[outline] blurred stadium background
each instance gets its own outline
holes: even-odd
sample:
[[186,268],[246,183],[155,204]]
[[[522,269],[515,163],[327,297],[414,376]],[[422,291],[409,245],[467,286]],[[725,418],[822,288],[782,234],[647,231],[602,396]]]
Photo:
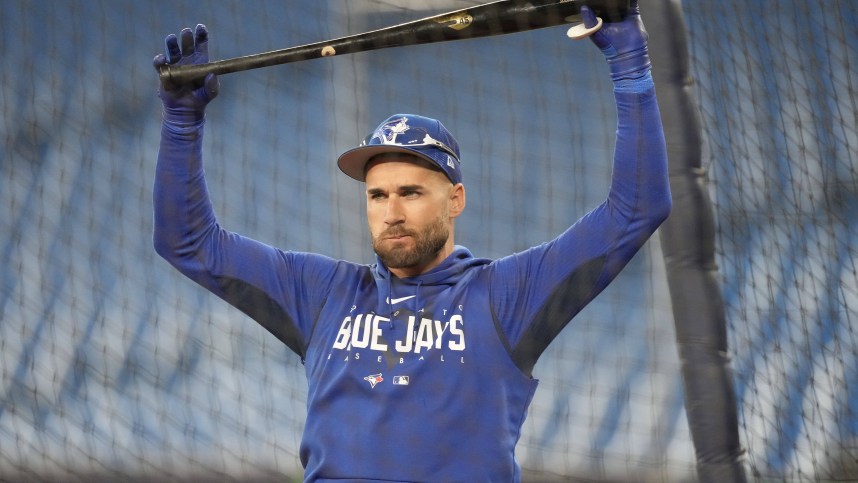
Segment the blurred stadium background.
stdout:
[[[301,361],[255,323],[174,272],[151,247],[151,187],[159,137],[160,107],[151,62],[167,34],[202,21],[212,32],[211,52],[214,60],[348,35],[479,3],[459,0],[187,1],[7,0],[0,4],[0,144],[0,469],[0,480],[235,480],[301,478],[297,452],[303,424],[306,387]],[[749,476],[760,481],[846,481],[854,478],[858,445],[858,247],[858,107],[858,2],[851,0],[683,0],[695,93],[703,122],[705,162],[717,225],[717,250],[738,404],[739,430]],[[414,111],[441,119],[460,139],[469,204],[457,238],[480,256],[499,257],[552,238],[605,196],[616,119],[602,55],[588,43],[567,41],[563,27],[504,37],[385,50],[223,76],[221,94],[208,111],[206,151],[209,185],[221,222],[228,228],[281,247],[371,262],[361,187],[339,173],[332,161],[390,113]],[[534,369],[541,382],[519,445],[518,458],[530,481],[573,480],[689,481],[695,479],[695,456],[686,419],[670,303],[658,236],[653,239],[612,286],[571,323]]]

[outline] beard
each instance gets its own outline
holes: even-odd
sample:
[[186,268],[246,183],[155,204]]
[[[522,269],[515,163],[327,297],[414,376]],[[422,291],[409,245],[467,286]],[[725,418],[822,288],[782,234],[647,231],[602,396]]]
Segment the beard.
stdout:
[[[372,245],[374,250],[386,267],[397,269],[418,266],[429,262],[443,249],[449,237],[449,230],[441,218],[441,216],[418,231],[407,229],[398,225],[390,228],[372,239]],[[414,242],[413,247],[397,244],[389,248],[385,248],[384,243],[386,238],[392,236],[410,236]]]

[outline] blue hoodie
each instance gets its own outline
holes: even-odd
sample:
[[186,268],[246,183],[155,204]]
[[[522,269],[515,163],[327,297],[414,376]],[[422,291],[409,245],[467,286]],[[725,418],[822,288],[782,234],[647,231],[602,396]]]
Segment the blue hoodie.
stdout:
[[670,206],[665,145],[653,86],[641,93],[617,92],[618,130],[609,197],[552,241],[497,260],[476,258],[461,245],[432,271],[413,278],[397,279],[380,263],[358,264],[309,253],[284,251],[225,230],[217,224],[206,189],[202,163],[203,124],[181,127],[164,122],[155,183],[155,245],[157,252],[186,275],[253,318],[303,358],[309,385],[306,422],[300,453],[306,481],[350,480],[395,481],[518,481],[521,475],[513,453],[537,383],[530,373],[538,357],[569,321],[608,285],[667,216]]

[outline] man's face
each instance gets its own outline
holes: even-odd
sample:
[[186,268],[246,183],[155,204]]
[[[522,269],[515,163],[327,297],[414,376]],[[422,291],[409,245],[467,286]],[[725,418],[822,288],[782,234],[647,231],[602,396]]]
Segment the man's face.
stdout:
[[442,172],[430,169],[420,160],[411,155],[386,155],[370,164],[366,175],[367,213],[373,248],[387,268],[398,277],[409,277],[424,273],[440,263],[451,253],[453,246],[452,234],[453,219],[459,215],[464,206],[464,190],[461,184],[454,186]]

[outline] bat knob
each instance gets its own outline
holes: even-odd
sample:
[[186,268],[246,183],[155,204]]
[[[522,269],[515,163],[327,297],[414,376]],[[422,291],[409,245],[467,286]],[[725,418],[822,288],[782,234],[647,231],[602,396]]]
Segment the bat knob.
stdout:
[[567,36],[571,39],[575,40],[579,40],[588,37],[599,30],[603,24],[603,20],[599,17],[595,17],[597,22],[593,27],[587,28],[583,22],[575,25],[569,28],[567,32]]

